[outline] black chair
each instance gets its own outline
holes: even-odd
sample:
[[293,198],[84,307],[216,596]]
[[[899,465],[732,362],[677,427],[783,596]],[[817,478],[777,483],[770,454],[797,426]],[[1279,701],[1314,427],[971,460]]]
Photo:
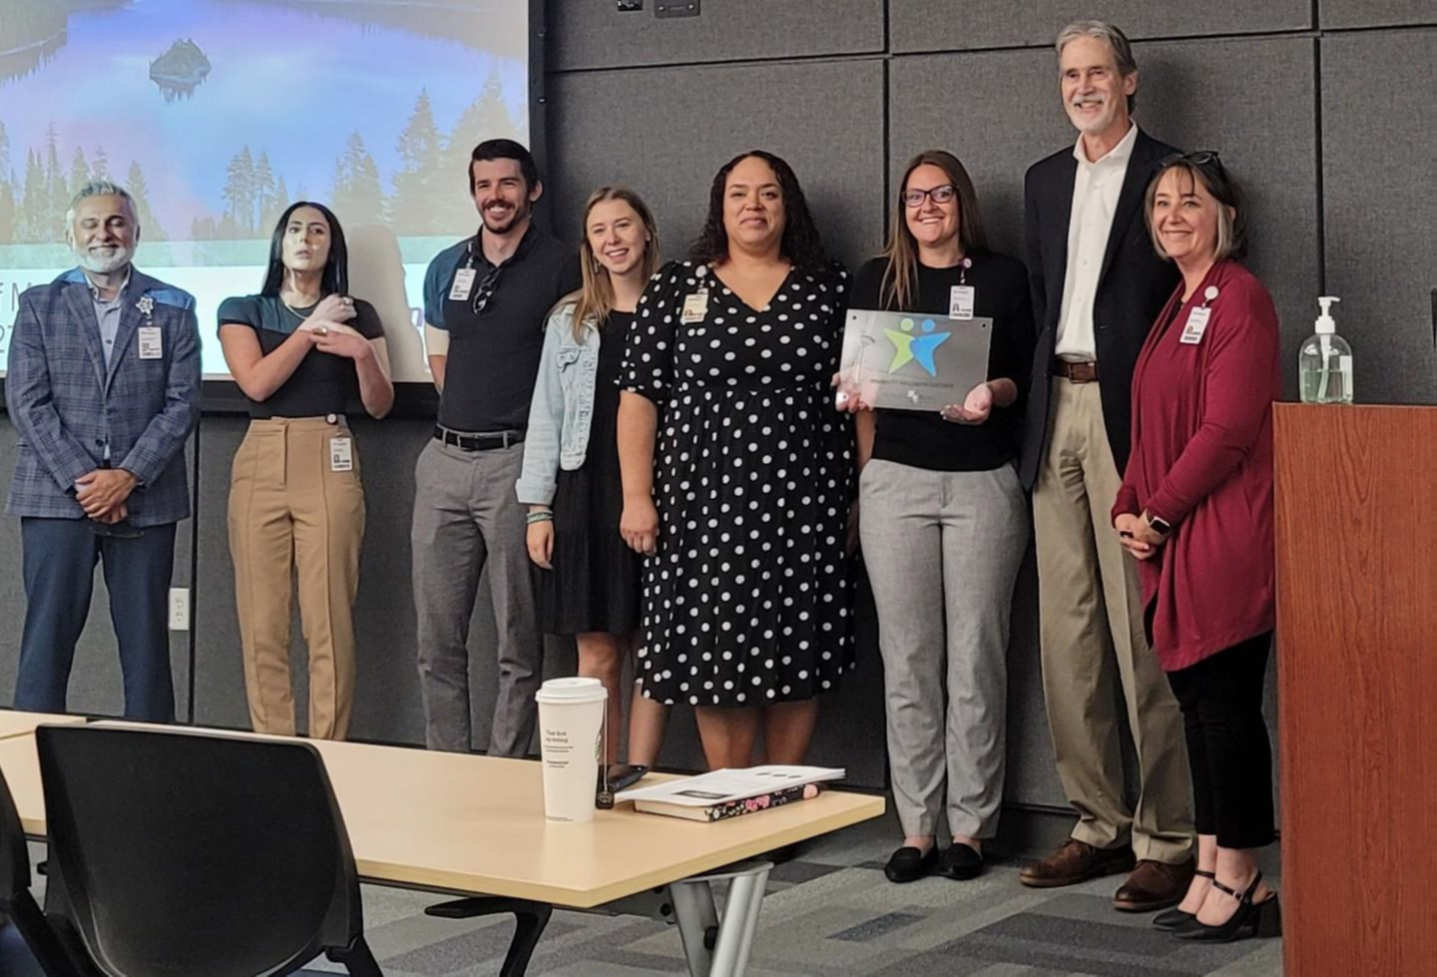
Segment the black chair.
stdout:
[[0,771],[0,912],[10,917],[42,971],[48,977],[71,977],[76,969],[71,963],[57,934],[45,917],[30,891],[32,879],[28,848],[22,824],[4,776]]
[[361,977],[382,974],[364,938],[359,884],[348,837],[320,754],[310,744],[180,732],[78,726],[39,728],[37,735],[50,839],[46,914],[63,934],[70,930],[98,970],[109,977],[172,977],[179,974],[213,977],[275,977],[297,971],[321,953]]

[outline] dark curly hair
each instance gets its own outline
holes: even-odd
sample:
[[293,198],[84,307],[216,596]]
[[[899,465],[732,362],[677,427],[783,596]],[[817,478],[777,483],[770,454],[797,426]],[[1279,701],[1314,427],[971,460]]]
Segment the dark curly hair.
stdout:
[[801,270],[816,270],[827,265],[827,256],[797,177],[787,162],[774,154],[760,150],[752,150],[735,157],[720,168],[712,183],[707,217],[701,233],[690,249],[690,260],[708,265],[728,258],[729,243],[724,224],[724,194],[727,178],[734,168],[745,159],[756,157],[766,162],[777,176],[786,217],[780,248],[781,254]]

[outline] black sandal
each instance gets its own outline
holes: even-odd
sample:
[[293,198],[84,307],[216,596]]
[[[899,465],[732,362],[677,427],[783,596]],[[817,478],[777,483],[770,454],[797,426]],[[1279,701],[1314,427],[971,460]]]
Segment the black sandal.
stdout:
[[[1173,908],[1159,913],[1152,919],[1151,924],[1156,929],[1166,931],[1173,931],[1197,919],[1195,914],[1177,908]],[[1215,882],[1215,873],[1207,871],[1199,870],[1193,874],[1197,877],[1206,878]]]
[[1254,896],[1262,882],[1263,874],[1259,872],[1245,892],[1239,892],[1214,879],[1211,885],[1240,902],[1238,908],[1224,924],[1209,925],[1194,921],[1193,925],[1172,933],[1175,938],[1195,942],[1226,943],[1253,937],[1263,938],[1280,936],[1282,931],[1280,906],[1276,892],[1261,902],[1254,902]]

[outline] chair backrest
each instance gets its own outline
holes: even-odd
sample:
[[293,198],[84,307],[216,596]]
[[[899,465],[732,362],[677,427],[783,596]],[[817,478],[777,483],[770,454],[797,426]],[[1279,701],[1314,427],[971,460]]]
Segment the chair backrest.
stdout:
[[112,977],[264,975],[290,974],[327,947],[345,947],[363,934],[359,887],[348,836],[320,755],[311,745],[297,741],[268,741],[189,732],[76,726],[40,728],[37,735],[49,830],[50,881],[45,912],[69,919],[96,965]]
[[28,891],[32,881],[28,847],[20,818],[2,771],[0,771],[0,911],[7,911],[17,896]]

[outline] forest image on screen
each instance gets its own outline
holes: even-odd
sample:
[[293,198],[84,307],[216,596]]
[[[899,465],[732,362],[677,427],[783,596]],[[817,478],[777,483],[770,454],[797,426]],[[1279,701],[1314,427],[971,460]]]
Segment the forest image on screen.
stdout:
[[135,196],[142,231],[136,266],[195,295],[208,377],[227,373],[215,334],[215,311],[224,297],[259,292],[276,218],[294,200],[313,199],[333,207],[349,236],[352,291],[380,308],[399,380],[425,379],[420,334],[423,269],[440,248],[474,231],[477,221],[466,183],[467,156],[479,140],[503,136],[529,142],[529,50],[526,0],[0,0],[0,371],[21,292],[76,265],[64,239],[65,214],[72,194],[88,180],[106,176]]

